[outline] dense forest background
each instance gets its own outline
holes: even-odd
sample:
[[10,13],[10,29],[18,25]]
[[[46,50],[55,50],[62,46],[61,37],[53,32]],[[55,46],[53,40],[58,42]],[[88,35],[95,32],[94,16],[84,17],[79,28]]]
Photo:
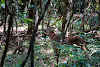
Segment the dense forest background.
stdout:
[[98,0],[0,0],[0,67],[100,67],[100,1]]

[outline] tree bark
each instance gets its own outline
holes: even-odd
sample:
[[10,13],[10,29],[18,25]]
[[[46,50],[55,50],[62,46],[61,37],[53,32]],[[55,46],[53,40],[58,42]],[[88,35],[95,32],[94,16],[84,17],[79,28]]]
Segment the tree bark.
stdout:
[[9,17],[8,22],[8,27],[6,40],[5,42],[6,42],[5,48],[1,59],[0,67],[3,67],[5,58],[8,50],[9,43],[10,37],[10,33],[13,21],[12,19],[14,18],[10,15],[11,16],[7,16]]
[[[48,8],[48,4],[49,5],[51,0],[47,0],[49,1],[46,3],[44,11],[40,17],[36,23],[35,21],[36,24],[34,28],[32,33],[32,37],[30,43],[30,44],[27,55],[25,59],[21,65],[21,67],[24,67],[31,52],[31,67],[34,67],[34,55],[33,57],[34,53],[34,45],[35,41],[36,33],[38,30],[38,25],[40,24],[41,20],[43,20],[45,13]],[[37,17],[36,16],[36,18],[37,18]]]

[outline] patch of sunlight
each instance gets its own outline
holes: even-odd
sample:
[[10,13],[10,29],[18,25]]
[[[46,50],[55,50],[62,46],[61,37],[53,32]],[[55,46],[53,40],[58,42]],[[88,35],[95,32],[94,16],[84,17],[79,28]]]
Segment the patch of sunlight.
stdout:
[[49,54],[53,53],[53,49],[49,49],[45,50],[46,49],[41,49],[41,53],[48,54]]
[[13,51],[11,50],[7,52],[7,55],[9,55],[13,54]]

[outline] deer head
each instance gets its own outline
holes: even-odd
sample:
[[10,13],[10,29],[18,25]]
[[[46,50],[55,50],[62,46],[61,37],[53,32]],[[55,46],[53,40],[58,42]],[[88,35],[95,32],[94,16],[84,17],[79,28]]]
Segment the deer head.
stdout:
[[48,27],[46,30],[47,35],[48,35],[51,40],[60,41],[61,40],[58,35],[58,34],[55,33],[55,29],[57,28],[52,27]]

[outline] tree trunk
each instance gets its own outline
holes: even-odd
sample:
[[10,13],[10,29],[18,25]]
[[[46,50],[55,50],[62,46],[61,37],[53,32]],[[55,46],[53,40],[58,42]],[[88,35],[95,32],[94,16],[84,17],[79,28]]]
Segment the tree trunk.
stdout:
[[10,33],[13,21],[13,17],[10,15],[11,16],[7,16],[9,17],[8,22],[8,28],[7,33],[7,37],[5,42],[6,42],[5,48],[1,59],[0,67],[3,67],[5,58],[6,58],[6,56],[8,49],[10,37]]

